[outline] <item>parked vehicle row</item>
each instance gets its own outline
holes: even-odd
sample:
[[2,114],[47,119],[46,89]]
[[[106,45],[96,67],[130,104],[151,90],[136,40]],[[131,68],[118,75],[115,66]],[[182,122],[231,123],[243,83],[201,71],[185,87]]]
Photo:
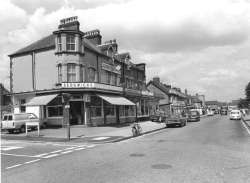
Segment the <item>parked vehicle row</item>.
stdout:
[[198,111],[194,110],[191,110],[187,112],[182,114],[173,114],[171,115],[167,114],[166,115],[164,111],[156,111],[155,114],[154,114],[150,116],[150,120],[154,122],[162,122],[166,124],[166,127],[172,126],[176,125],[181,127],[186,126],[187,122],[191,122],[200,121],[200,115]]

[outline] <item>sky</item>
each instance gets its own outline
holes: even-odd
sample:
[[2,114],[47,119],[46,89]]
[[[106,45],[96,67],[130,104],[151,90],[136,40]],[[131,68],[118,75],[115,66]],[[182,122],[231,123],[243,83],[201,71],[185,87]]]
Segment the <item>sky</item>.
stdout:
[[83,32],[95,29],[100,29],[104,41],[116,38],[119,45],[119,52],[130,52],[133,63],[146,63],[146,76],[148,81],[157,76],[165,83],[183,89],[187,89],[189,94],[204,94],[207,100],[231,101],[231,100],[245,97],[244,90],[250,79],[250,0],[152,0],[33,0],[1,0],[0,11],[0,81],[8,87],[9,83],[9,60],[8,55],[21,48],[50,34],[57,29],[60,19],[77,15]]

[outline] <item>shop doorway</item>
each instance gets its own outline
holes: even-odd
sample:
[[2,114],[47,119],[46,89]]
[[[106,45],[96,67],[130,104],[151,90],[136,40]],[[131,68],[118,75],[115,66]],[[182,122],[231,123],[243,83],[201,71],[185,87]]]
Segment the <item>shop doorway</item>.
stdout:
[[70,125],[83,125],[84,123],[84,105],[82,101],[71,101],[70,104]]

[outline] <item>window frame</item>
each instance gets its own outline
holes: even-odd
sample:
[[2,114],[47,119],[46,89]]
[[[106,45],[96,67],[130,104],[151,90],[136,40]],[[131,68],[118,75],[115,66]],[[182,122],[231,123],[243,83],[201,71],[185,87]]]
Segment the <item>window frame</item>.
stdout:
[[62,51],[62,38],[60,34],[58,37],[58,50],[59,52]]
[[66,50],[69,51],[76,51],[76,39],[75,35],[69,34],[67,35],[66,36]]
[[[74,63],[68,63],[67,66],[67,82],[76,82],[76,64]],[[74,73],[73,71],[74,69]],[[71,69],[73,70],[70,70]]]

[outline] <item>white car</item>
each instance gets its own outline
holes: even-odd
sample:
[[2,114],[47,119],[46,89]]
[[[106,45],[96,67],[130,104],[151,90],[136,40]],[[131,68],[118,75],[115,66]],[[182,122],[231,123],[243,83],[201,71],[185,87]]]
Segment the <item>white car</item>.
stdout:
[[214,111],[212,110],[208,110],[207,113],[208,116],[213,116],[214,115]]
[[240,120],[242,118],[242,114],[240,110],[233,110],[231,111],[229,116],[230,120]]

